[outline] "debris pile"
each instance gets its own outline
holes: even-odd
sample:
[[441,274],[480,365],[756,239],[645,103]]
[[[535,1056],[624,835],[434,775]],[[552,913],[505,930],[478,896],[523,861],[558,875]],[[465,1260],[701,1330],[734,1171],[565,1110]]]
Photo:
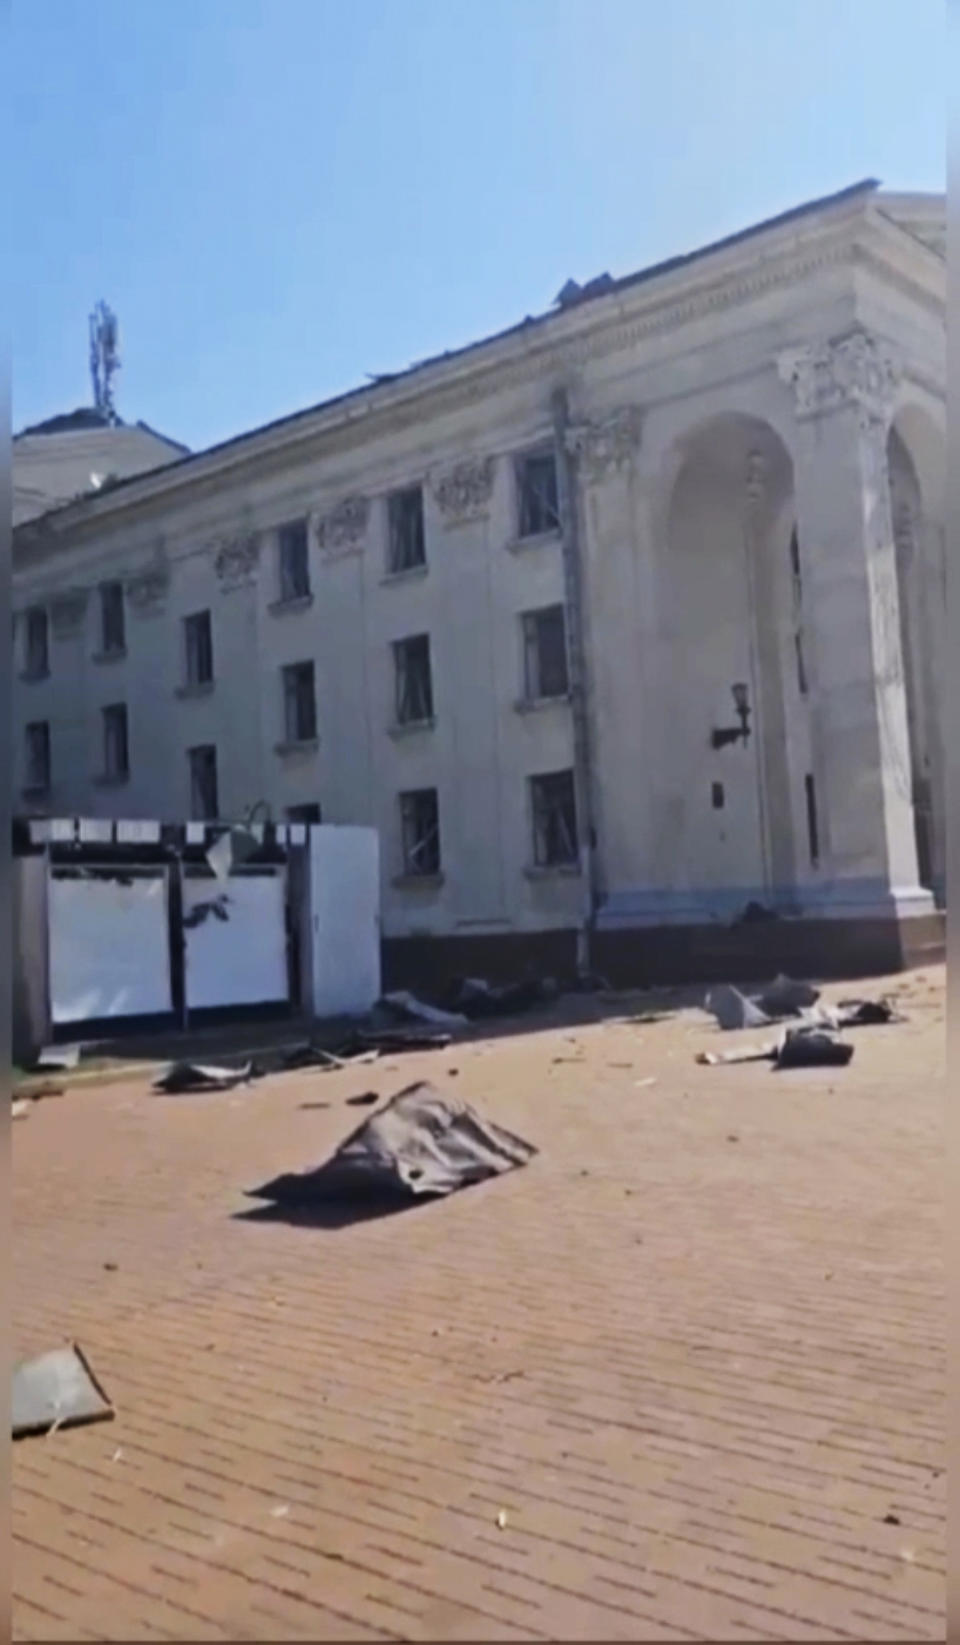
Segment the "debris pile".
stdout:
[[154,1091],[172,1095],[206,1091],[226,1091],[259,1077],[260,1071],[251,1060],[238,1068],[181,1061],[172,1063],[165,1073],[154,1082]]
[[846,1066],[853,1057],[855,1047],[834,1037],[837,1032],[849,1028],[903,1021],[888,999],[853,999],[841,1001],[836,1008],[820,1004],[820,993],[814,986],[781,976],[762,990],[748,995],[728,984],[709,990],[703,1006],[714,1017],[720,1030],[729,1031],[770,1026],[793,1019],[795,1026],[788,1026],[776,1041],[725,1052],[700,1052],[695,1060],[710,1066],[768,1060],[780,1069],[819,1066]]

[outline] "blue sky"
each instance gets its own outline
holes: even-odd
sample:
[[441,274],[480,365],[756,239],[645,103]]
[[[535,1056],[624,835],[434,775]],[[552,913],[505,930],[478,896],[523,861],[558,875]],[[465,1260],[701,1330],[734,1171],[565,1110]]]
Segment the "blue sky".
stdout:
[[947,23],[941,0],[366,0],[14,0],[10,36],[14,161],[10,189],[14,428],[90,401],[86,315],[101,296],[118,312],[124,363],[117,382],[118,409],[198,448],[548,308],[566,278],[630,272],[872,174],[892,188],[941,189],[945,181]]

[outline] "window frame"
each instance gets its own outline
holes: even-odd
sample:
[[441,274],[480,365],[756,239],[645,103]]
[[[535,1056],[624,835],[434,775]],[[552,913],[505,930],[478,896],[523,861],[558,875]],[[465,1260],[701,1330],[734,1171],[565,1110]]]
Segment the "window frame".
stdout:
[[[397,489],[388,494],[386,500],[387,530],[387,576],[398,576],[426,569],[427,563],[426,529],[424,487],[420,481]],[[407,538],[409,527],[402,517],[402,509],[412,498],[416,498],[417,522],[416,536],[418,552],[412,558],[406,550],[410,547]]]
[[[310,599],[312,595],[309,522],[306,517],[283,522],[276,530],[278,600],[280,604],[292,604]],[[291,569],[299,564],[303,586],[298,586],[298,578],[291,574]],[[291,558],[291,549],[296,542],[298,556],[302,544],[302,561],[298,562],[296,555]]]
[[[27,721],[24,730],[25,758],[25,778],[22,791],[33,794],[46,794],[50,792],[52,776],[52,760],[51,753],[52,743],[50,720]],[[34,758],[35,750],[35,739],[33,733],[43,732],[42,743],[43,751],[41,780],[36,780],[37,770]]]
[[[570,689],[569,655],[565,604],[561,601],[546,606],[534,608],[520,613],[523,680],[522,700],[527,703],[545,702],[563,700],[569,697]],[[545,622],[558,616],[562,646],[562,684],[556,689],[545,689],[543,655],[541,635]]]
[[[100,615],[100,654],[105,657],[122,656],[126,650],[126,619],[124,586],[121,580],[116,579],[103,582],[99,585]],[[116,597],[116,603],[112,612],[112,618],[116,621],[119,638],[112,638],[109,631],[111,626],[111,613],[109,601],[112,597]]]
[[[316,693],[316,669],[313,659],[305,659],[281,666],[281,677],[283,700],[284,743],[288,746],[313,743],[318,738],[318,727]],[[300,722],[300,712],[306,702],[310,703],[305,722],[309,729],[304,730]],[[309,683],[309,698],[300,696],[307,679]]]
[[[433,683],[432,652],[429,632],[404,637],[392,642],[394,673],[394,724],[399,727],[431,726],[435,717],[435,701]],[[410,662],[413,647],[422,647],[423,672],[418,675],[415,669],[411,669]],[[410,712],[413,700],[419,693],[425,713]],[[417,681],[417,691],[412,688],[411,680]]]
[[[578,867],[580,863],[580,843],[575,776],[572,768],[533,774],[527,779],[530,803],[531,834],[533,850],[533,868],[539,871],[563,870]],[[564,827],[572,819],[572,830],[567,828],[570,839],[570,854],[554,854],[544,849],[545,829],[548,820],[544,815],[548,796],[544,794],[544,784],[558,784],[561,780],[568,788],[571,817],[564,822]]]
[[102,763],[102,777],[109,782],[122,782],[128,780],[130,773],[129,709],[125,702],[104,705],[101,709]]
[[[401,877],[406,880],[436,880],[443,872],[440,821],[439,793],[436,786],[400,791],[398,799],[400,821]],[[426,829],[421,827],[422,817],[417,816],[417,808],[428,800],[432,802],[432,817]],[[420,866],[417,860],[429,845],[431,849],[425,866]]]
[[[516,497],[516,518],[517,540],[522,542],[559,534],[562,528],[559,494],[559,480],[556,453],[551,445],[542,445],[518,453],[514,459],[514,481]],[[552,499],[545,504],[545,513],[553,517],[545,524],[535,524],[531,517],[531,494],[528,488],[527,471],[532,464],[549,462],[552,470]]]
[[[202,690],[213,686],[215,679],[215,666],[212,613],[209,607],[183,616],[184,672],[184,682],[187,690]],[[193,664],[201,660],[202,647],[195,636],[205,636],[206,658],[209,672],[204,676],[198,666],[195,670]]]
[[[49,677],[50,671],[50,626],[49,613],[45,605],[37,604],[28,607],[24,613],[24,632],[22,677],[28,680],[37,680]],[[35,663],[34,652],[38,649],[41,654],[41,660]],[[34,645],[35,638],[38,634],[42,640],[38,647]]]
[[[219,820],[219,774],[216,744],[200,744],[187,749],[190,783],[190,809],[192,821],[214,822]],[[201,755],[212,756],[208,764],[208,775],[212,774],[212,787],[213,809],[212,815],[207,809],[198,814],[201,808],[196,804],[199,790],[198,771]]]

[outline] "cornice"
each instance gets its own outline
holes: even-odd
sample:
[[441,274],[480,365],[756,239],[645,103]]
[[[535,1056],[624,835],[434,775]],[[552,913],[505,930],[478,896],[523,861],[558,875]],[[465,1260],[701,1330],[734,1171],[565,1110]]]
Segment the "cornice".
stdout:
[[526,337],[522,329],[447,361],[442,359],[417,374],[372,389],[288,426],[266,430],[262,439],[217,455],[195,457],[187,469],[162,469],[131,483],[129,490],[82,501],[42,524],[31,522],[14,533],[14,543],[36,563],[65,542],[93,535],[109,521],[148,514],[174,499],[204,498],[240,477],[261,479],[281,467],[354,449],[372,436],[399,431],[539,379],[556,380],[575,372],[588,362],[630,349],[650,338],[677,332],[702,319],[733,310],[827,270],[859,266],[874,270],[935,313],[943,309],[922,279],[914,280],[894,269],[871,241],[877,234],[877,218],[865,215],[862,202],[827,221],[805,225],[764,255],[762,239],[717,258],[641,282],[571,311],[551,316]]

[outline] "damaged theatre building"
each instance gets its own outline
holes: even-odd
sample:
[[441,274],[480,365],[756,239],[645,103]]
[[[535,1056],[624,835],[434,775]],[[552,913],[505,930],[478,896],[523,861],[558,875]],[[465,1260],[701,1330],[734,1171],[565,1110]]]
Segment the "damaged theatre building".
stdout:
[[25,817],[360,825],[379,837],[379,919],[386,984],[427,987],[450,975],[568,974],[585,961],[612,980],[661,982],[768,970],[885,971],[937,953],[942,943],[945,832],[942,681],[945,661],[945,210],[942,196],[891,194],[868,182],[636,275],[568,283],[547,314],[23,523],[14,536],[16,808]]

